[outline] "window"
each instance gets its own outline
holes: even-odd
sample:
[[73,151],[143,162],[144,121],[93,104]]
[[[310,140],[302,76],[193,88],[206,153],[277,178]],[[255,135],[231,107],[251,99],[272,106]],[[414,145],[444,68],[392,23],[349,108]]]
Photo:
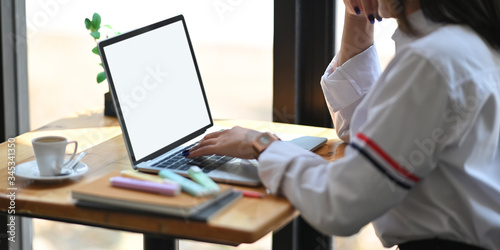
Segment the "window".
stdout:
[[[95,11],[102,16],[102,24],[109,24],[117,31],[123,32],[140,27],[180,14],[185,16],[214,119],[250,119],[271,121],[272,117],[272,52],[273,30],[273,2],[266,0],[193,0],[189,1],[177,0],[166,1],[160,0],[111,0],[107,1],[93,0],[81,1],[59,0],[26,0],[27,35],[28,41],[28,70],[29,78],[31,129],[36,129],[52,121],[86,110],[103,110],[103,94],[108,91],[107,84],[96,84],[96,74],[103,70],[99,65],[100,59],[90,51],[96,44],[85,28],[83,19],[91,17]],[[107,230],[34,219],[35,238],[34,243],[35,249],[58,249],[62,246],[70,246],[75,249],[80,245],[85,249],[91,247],[110,249],[134,249],[142,247],[142,235],[137,234],[117,233]],[[190,241],[182,241],[180,247],[195,248]],[[269,237],[262,244],[270,244]],[[81,240],[82,244],[74,244]],[[93,241],[95,245],[88,244]]]
[[[50,122],[81,111],[90,109],[99,110],[103,108],[103,94],[108,90],[106,84],[96,84],[96,74],[102,70],[98,64],[100,59],[90,51],[96,45],[85,29],[83,20],[96,12],[101,14],[103,24],[110,24],[115,30],[123,32],[149,24],[181,13],[185,16],[214,118],[272,120],[272,103],[273,1],[265,0],[193,0],[189,1],[177,0],[166,1],[158,0],[144,0],[140,1],[124,0],[101,1],[97,0],[78,1],[62,0],[26,0],[26,6],[31,129],[36,129]],[[118,234],[105,230],[40,220],[34,220],[35,246],[41,249],[56,249],[66,244],[77,248],[76,240],[88,241],[81,246],[86,249],[91,241],[101,245],[91,245],[96,248],[116,249],[133,248],[143,236],[135,234]],[[395,26],[395,22],[386,20],[376,25],[376,43],[383,66],[392,58],[394,49],[390,36]],[[337,46],[339,46],[343,20],[343,3],[337,0]],[[269,245],[269,236],[263,243]],[[287,118],[285,110],[279,110]],[[350,238],[343,242],[356,240]],[[361,249],[373,249],[369,246]]]
[[151,0],[139,1],[109,1],[27,0],[28,73],[29,77],[31,120],[31,129],[35,129],[50,122],[83,110],[103,108],[103,94],[108,91],[106,83],[96,84],[96,74],[103,70],[98,64],[101,60],[90,51],[96,44],[85,29],[84,19],[97,12],[102,16],[102,24],[108,24],[118,31],[123,32],[153,23],[181,13],[185,16],[214,118],[271,120],[272,92],[272,72],[273,6],[272,1],[261,0],[251,1],[220,0],[172,1]]

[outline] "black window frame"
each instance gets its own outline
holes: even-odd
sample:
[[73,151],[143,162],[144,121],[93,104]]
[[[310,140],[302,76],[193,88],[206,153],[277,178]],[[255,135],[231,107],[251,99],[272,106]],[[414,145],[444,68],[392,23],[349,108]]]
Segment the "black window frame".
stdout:
[[26,26],[25,1],[9,0],[2,0],[0,7],[0,34],[1,40],[0,65],[2,84],[1,93],[2,99],[0,107],[0,120],[0,134],[2,141],[28,131],[30,130],[29,119],[29,101],[28,86],[27,63],[27,47]]
[[335,25],[336,1],[328,0],[317,0],[313,1],[301,0],[290,1],[284,0],[274,0],[274,33],[273,56],[273,121],[278,122],[327,127],[333,127],[332,120],[329,113],[320,84],[320,80],[327,66],[334,56],[335,50]]
[[[326,127],[333,127],[333,123],[319,82],[327,66],[333,58],[335,53],[336,1],[332,0],[274,0],[274,31],[273,54],[273,121],[277,122]],[[313,228],[300,216],[273,235],[273,249],[332,249],[333,239],[331,235],[324,235]],[[281,244],[288,241],[288,245]]]

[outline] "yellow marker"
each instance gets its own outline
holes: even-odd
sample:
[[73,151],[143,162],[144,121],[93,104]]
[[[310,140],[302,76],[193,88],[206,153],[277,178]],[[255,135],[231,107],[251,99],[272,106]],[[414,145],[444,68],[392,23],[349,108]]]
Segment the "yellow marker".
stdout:
[[132,170],[122,170],[121,172],[121,176],[130,178],[142,180],[156,182],[161,183],[168,182],[172,182],[167,180],[166,180],[154,175],[142,173]]

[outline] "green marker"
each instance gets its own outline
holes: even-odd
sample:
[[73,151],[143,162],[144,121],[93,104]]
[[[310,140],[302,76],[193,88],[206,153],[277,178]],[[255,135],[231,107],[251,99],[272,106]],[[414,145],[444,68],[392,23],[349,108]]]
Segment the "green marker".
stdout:
[[220,187],[209,177],[197,166],[193,166],[188,170],[188,174],[190,178],[208,190],[210,194],[218,193],[220,191]]
[[211,194],[206,188],[188,179],[177,174],[172,171],[167,169],[164,169],[159,172],[159,176],[162,178],[168,179],[177,182],[181,187],[183,191],[187,192],[187,193],[196,197],[200,197],[205,196]]

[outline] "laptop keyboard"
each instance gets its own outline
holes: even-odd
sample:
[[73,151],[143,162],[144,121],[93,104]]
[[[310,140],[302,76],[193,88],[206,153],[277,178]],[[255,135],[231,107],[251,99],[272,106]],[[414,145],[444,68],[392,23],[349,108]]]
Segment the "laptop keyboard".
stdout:
[[155,165],[156,167],[169,169],[172,170],[180,170],[187,171],[191,166],[195,165],[199,167],[204,173],[208,173],[224,164],[225,163],[233,159],[233,157],[214,155],[204,156],[192,159],[187,158],[181,154],[183,151],[188,150],[196,144],[194,144],[178,151]]

